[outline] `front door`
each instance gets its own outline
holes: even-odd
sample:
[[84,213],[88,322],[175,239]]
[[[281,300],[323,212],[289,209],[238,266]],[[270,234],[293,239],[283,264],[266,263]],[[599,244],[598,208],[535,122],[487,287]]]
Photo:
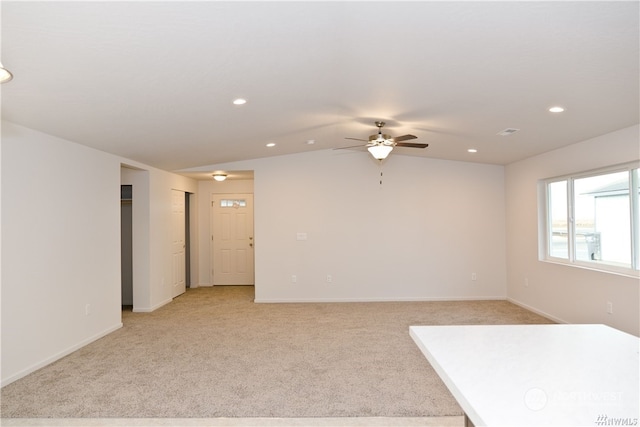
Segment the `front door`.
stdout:
[[212,194],[212,222],[211,226],[212,234],[211,238],[212,246],[212,285],[254,285],[254,251],[253,228],[253,194]]
[[185,249],[185,230],[186,226],[185,215],[185,193],[177,190],[172,190],[172,240],[172,297],[174,298],[186,291],[186,271],[185,266],[186,262]]

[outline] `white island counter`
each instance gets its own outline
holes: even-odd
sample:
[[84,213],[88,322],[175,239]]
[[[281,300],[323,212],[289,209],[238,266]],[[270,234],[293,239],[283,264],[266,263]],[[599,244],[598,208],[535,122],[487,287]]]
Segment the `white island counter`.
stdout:
[[410,326],[411,336],[459,403],[466,415],[466,422],[477,426],[582,426],[639,425],[640,391],[639,338],[604,325],[474,325],[470,326]]

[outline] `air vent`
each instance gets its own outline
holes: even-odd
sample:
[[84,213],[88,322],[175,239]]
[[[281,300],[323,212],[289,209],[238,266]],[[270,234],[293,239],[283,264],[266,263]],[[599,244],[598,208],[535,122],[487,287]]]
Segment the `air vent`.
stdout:
[[510,128],[508,128],[501,131],[496,135],[504,136],[508,136],[520,130],[521,129]]

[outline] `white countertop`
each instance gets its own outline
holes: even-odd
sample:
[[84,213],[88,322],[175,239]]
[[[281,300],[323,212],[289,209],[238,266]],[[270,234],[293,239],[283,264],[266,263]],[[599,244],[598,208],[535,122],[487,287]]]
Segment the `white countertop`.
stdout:
[[582,426],[615,425],[613,420],[628,420],[627,425],[640,425],[640,379],[639,338],[604,325],[471,325],[467,326],[410,326],[410,335],[447,386],[471,421],[476,426]]

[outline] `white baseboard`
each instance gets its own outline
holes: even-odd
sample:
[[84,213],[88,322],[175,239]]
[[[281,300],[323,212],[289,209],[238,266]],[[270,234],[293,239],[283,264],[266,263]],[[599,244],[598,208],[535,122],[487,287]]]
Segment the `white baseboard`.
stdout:
[[300,298],[274,299],[266,298],[254,299],[254,303],[318,303],[361,302],[419,302],[442,301],[480,301],[505,300],[506,296],[481,296],[459,297],[375,297],[371,298],[367,297],[361,298]]
[[91,343],[123,327],[123,323],[118,323],[117,325],[113,326],[74,345],[66,349],[28,367],[6,378],[3,378],[0,383],[0,387],[3,387],[26,376],[31,373],[56,361]]
[[172,302],[173,300],[174,299],[170,298],[155,305],[151,307],[142,307],[142,308],[134,306],[133,311],[134,312],[138,312],[145,313],[152,312],[163,306],[168,304]]
[[507,297],[506,300],[527,310],[535,313],[557,323],[564,324],[569,324],[570,322],[552,315],[541,310],[535,308],[519,301],[509,297]]

